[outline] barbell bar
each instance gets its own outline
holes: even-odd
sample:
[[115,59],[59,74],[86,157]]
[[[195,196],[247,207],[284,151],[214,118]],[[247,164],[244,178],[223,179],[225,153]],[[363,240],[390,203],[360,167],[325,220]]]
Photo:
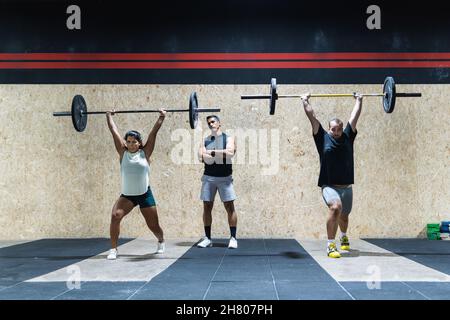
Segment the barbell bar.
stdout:
[[[421,97],[421,93],[397,93],[395,83],[393,77],[386,77],[383,86],[383,93],[377,93],[361,94],[362,96],[367,97],[383,97],[383,108],[386,113],[392,113],[394,110],[396,99],[398,97]],[[270,95],[242,95],[241,99],[270,99],[269,108],[269,114],[272,115],[275,113],[276,100],[279,98],[301,98],[302,95],[294,94],[296,95],[279,95],[277,92],[277,87],[276,78],[272,78],[270,86]],[[311,94],[310,97],[354,97],[357,93],[331,93],[329,94]]]
[[[63,111],[65,112],[53,112],[53,116],[59,117],[62,116],[71,116],[73,125],[76,131],[83,132],[87,125],[88,114],[96,115],[94,114],[106,114],[108,111],[87,111],[87,105],[83,95],[75,95],[72,101],[71,112]],[[189,112],[189,121],[191,129],[196,129],[198,122],[198,113],[203,112],[220,112],[221,108],[198,108],[198,100],[196,92],[192,92],[190,96],[188,109],[167,109],[166,112]],[[156,113],[160,110],[150,109],[144,109],[142,110],[123,110],[115,111],[115,113]]]

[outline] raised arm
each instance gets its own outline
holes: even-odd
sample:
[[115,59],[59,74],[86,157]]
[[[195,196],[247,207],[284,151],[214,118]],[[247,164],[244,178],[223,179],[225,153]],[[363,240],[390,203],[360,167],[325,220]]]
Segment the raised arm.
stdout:
[[316,135],[318,131],[320,126],[320,122],[318,121],[316,117],[313,109],[309,102],[310,93],[307,94],[301,96],[301,97],[304,109],[305,112],[312,126],[313,135]]
[[362,108],[362,100],[363,96],[359,94],[355,94],[355,98],[356,100],[355,105],[352,112],[350,117],[349,122],[352,128],[353,132],[356,132],[356,125],[360,115]]
[[106,112],[106,114],[108,127],[113,137],[115,147],[120,157],[121,158],[123,154],[126,149],[126,145],[118,130],[118,129],[112,118],[112,115],[114,115],[114,110]]
[[165,118],[166,112],[164,109],[159,109],[160,115],[153,127],[148,137],[147,141],[143,147],[143,150],[145,154],[147,159],[150,157],[154,149],[157,134]]

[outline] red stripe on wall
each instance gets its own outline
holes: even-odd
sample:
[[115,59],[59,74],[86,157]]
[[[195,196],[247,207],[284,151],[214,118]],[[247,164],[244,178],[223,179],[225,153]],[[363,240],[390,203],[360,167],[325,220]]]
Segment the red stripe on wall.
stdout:
[[65,62],[0,62],[0,69],[285,69],[324,68],[446,68],[450,67],[450,60],[448,61],[315,61],[311,62],[303,61],[251,61],[241,62],[237,61],[215,62],[185,62],[181,61],[173,62],[74,62],[69,61]]
[[75,60],[116,61],[120,60],[127,61],[193,61],[211,61],[222,60],[226,61],[247,60],[350,60],[450,60],[450,53],[446,52],[396,53],[370,52],[327,52],[323,53],[0,53],[0,60],[7,61],[18,61],[22,60],[29,61],[41,60],[70,61]]

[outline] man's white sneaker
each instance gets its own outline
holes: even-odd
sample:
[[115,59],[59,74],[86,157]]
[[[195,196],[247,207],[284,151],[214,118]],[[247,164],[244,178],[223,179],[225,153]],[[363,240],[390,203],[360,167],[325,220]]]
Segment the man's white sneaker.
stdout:
[[208,237],[204,237],[197,245],[197,247],[204,248],[208,247],[212,247],[212,242]]
[[118,250],[114,248],[112,249],[110,249],[110,251],[107,257],[108,260],[115,260],[117,258]]
[[158,242],[156,253],[156,254],[160,254],[164,253],[165,249],[165,242]]
[[233,237],[231,237],[229,243],[228,248],[232,249],[236,249],[238,248],[238,244],[236,239]]

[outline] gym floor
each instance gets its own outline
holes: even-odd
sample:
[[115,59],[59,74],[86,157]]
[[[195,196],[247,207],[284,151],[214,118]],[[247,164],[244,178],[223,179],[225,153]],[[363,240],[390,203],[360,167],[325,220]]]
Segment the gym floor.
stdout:
[[0,241],[0,300],[7,300],[167,300],[450,300],[450,246],[448,242],[422,239],[351,239],[352,249],[339,259],[328,258],[325,254],[326,242],[319,240],[282,239],[239,239],[239,248],[235,250],[227,249],[228,239],[213,239],[214,247],[202,249],[195,247],[196,239],[166,240],[166,253],[158,255],[153,253],[156,247],[156,240],[148,238],[121,239],[119,249],[119,258],[114,261],[105,260],[110,245],[108,238],[90,239],[45,239],[30,241]]

